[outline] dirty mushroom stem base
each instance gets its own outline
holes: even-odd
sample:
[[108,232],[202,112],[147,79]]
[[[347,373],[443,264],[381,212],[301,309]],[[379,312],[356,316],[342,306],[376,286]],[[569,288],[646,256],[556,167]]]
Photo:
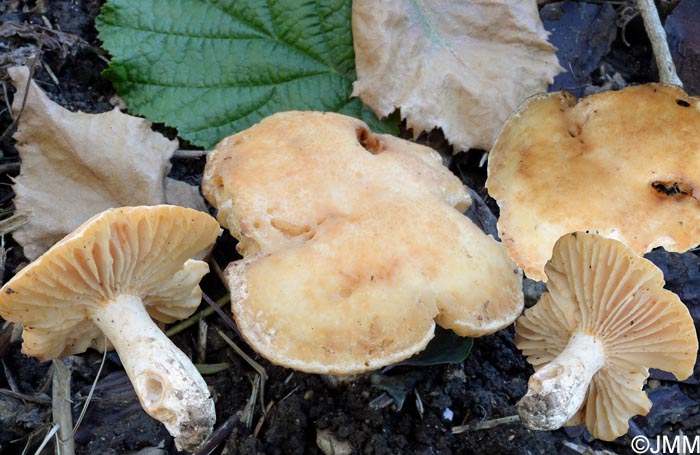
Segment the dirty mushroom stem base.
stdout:
[[188,357],[180,351],[156,325],[148,314],[141,299],[130,295],[120,295],[98,308],[92,310],[92,318],[115,347],[126,372],[134,386],[136,392],[143,407],[150,416],[162,422],[174,437],[178,449],[192,451],[200,445],[208,435],[213,424],[210,416],[214,416],[214,405],[207,386]]
[[570,339],[563,351],[551,362],[537,371],[530,379],[528,383],[528,392],[517,404],[518,411],[523,424],[527,427],[534,430],[551,430],[559,428],[571,419],[581,407],[584,402],[589,385],[595,373],[603,367],[605,362],[605,355],[603,344],[592,335],[581,333],[575,333]]

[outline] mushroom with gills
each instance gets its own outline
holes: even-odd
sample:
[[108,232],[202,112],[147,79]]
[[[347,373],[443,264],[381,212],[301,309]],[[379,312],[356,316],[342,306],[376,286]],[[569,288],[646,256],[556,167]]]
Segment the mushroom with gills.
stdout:
[[536,95],[525,101],[508,119],[489,154],[487,188],[500,207],[499,235],[514,261],[531,279],[544,280],[544,266],[551,255],[553,245],[562,235],[577,231],[588,231],[621,241],[639,255],[659,246],[671,251],[681,252],[700,244],[700,152],[700,98],[688,96],[680,87],[659,84],[647,84],[591,95],[578,100],[567,91]]
[[242,335],[256,351],[274,363],[306,372],[345,375],[369,371],[404,359],[423,349],[433,336],[436,323],[463,336],[487,335],[511,324],[523,309],[522,274],[509,257],[503,245],[484,233],[462,213],[472,202],[463,184],[443,166],[440,154],[429,148],[387,135],[371,133],[364,122],[344,115],[316,112],[286,112],[272,115],[253,127],[223,140],[208,157],[203,182],[204,196],[219,209],[218,220],[240,240],[238,248],[245,258],[229,265],[225,273],[231,291],[232,311]]
[[594,437],[604,440],[612,440],[628,432],[628,419],[636,415],[646,415],[652,404],[642,389],[650,367],[672,372],[680,381],[690,376],[697,358],[698,342],[692,319],[687,308],[673,292],[663,289],[664,281],[661,271],[618,241],[581,231],[563,236],[555,245],[553,255],[546,267],[548,292],[543,294],[540,301],[516,321],[516,344],[536,370],[529,380],[527,393],[517,405],[521,420],[529,429],[546,430],[583,423]]
[[194,451],[211,433],[215,420],[214,405],[206,384],[188,357],[178,349],[156,325],[151,318],[167,323],[189,316],[201,302],[200,280],[208,271],[207,263],[189,258],[212,245],[221,230],[218,224],[209,214],[181,207],[160,205],[109,209],[91,218],[22,270],[0,290],[0,315],[6,319],[24,325],[22,353],[46,360],[84,352],[87,348],[103,349],[105,335],[117,351],[145,411],[165,425],[180,450]]

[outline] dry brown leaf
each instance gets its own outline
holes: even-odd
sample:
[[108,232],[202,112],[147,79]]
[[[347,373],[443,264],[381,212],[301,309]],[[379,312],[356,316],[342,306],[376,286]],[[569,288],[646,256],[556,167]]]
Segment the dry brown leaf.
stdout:
[[[164,180],[170,168],[170,158],[177,147],[177,141],[171,141],[150,129],[151,122],[115,111],[98,114],[74,113],[51,101],[33,81],[29,83],[29,71],[25,66],[8,69],[17,91],[12,107],[15,115],[21,114],[15,137],[22,164],[20,175],[14,180],[15,205],[18,212],[32,213],[29,222],[14,232],[14,237],[23,247],[26,258],[33,260],[91,216],[111,207],[161,204],[166,202],[165,185]],[[27,87],[28,94],[22,111],[22,104]],[[181,190],[181,185],[167,185]]]
[[389,1],[353,0],[352,23],[358,80],[354,84],[353,96],[358,96],[380,116],[386,116],[398,107],[415,135],[439,126],[457,151],[472,148],[490,149],[497,133],[510,113],[529,95],[544,91],[561,69],[540,19],[535,1],[486,0],[464,2],[440,0],[413,0]]

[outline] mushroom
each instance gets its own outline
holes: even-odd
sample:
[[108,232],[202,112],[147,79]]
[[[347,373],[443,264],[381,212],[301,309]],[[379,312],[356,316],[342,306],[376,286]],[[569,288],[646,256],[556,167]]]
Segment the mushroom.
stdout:
[[402,360],[423,349],[432,337],[436,323],[463,336],[485,335],[511,324],[523,308],[522,275],[499,242],[483,233],[462,212],[471,204],[465,186],[442,165],[440,156],[434,150],[390,136],[372,134],[362,121],[337,114],[310,112],[291,112],[272,115],[254,127],[223,140],[208,157],[203,183],[204,196],[219,209],[219,221],[240,240],[238,247],[245,258],[228,266],[225,273],[231,291],[232,311],[242,335],[257,352],[277,364],[308,372],[345,375],[367,371]]
[[544,280],[543,268],[557,239],[567,233],[577,231],[596,231],[601,235],[621,241],[640,255],[660,245],[671,251],[684,251],[700,243],[700,153],[700,99],[688,96],[680,87],[657,84],[647,84],[589,96],[577,101],[571,93],[561,92],[538,95],[529,99],[510,116],[489,155],[487,187],[500,206],[499,235],[514,260],[530,278]]
[[612,440],[626,433],[629,419],[635,415],[646,415],[652,406],[642,387],[648,375],[648,368],[656,368],[671,372],[681,381],[692,374],[698,351],[698,342],[692,319],[687,308],[674,293],[663,289],[664,281],[661,271],[618,241],[581,231],[563,236],[555,245],[552,259],[546,264],[547,290],[536,305],[526,311],[516,322],[516,344],[536,370],[528,384],[528,391],[517,406],[522,421],[529,429],[546,430],[583,423],[594,437],[604,440]]
[[161,205],[109,209],[91,218],[20,272],[0,289],[0,316],[24,325],[22,353],[46,360],[83,352],[88,348],[103,349],[105,335],[117,351],[145,411],[154,418],[162,422],[174,437],[177,448],[193,451],[210,435],[215,420],[214,405],[206,384],[188,357],[177,348],[154,323],[151,318],[167,323],[189,316],[201,302],[200,279],[209,271],[206,262],[188,259],[214,242],[220,230],[218,222],[205,213],[181,207]]

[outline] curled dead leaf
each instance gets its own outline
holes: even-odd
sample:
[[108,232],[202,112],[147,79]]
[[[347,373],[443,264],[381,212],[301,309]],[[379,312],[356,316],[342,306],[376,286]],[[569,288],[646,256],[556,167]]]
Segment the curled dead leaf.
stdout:
[[554,47],[547,42],[547,33],[539,19],[536,1],[518,1],[458,2],[442,0],[410,1],[386,1],[354,0],[352,22],[358,79],[354,84],[353,96],[358,96],[380,116],[386,116],[398,108],[415,135],[439,126],[457,151],[472,148],[490,149],[497,133],[512,110],[529,95],[544,91],[561,69],[558,65]]
[[[151,122],[121,113],[118,109],[100,114],[90,114],[70,111],[53,102],[33,81],[29,81],[29,70],[24,66],[7,70],[17,90],[12,108],[15,115],[21,115],[15,136],[21,160],[21,171],[13,186],[16,196],[14,201],[17,211],[32,213],[28,223],[16,230],[13,237],[23,246],[26,258],[33,260],[91,216],[112,207],[162,204],[169,200],[176,203],[183,199],[166,195],[164,180],[170,168],[169,160],[177,147],[177,141],[172,141],[151,130]],[[197,188],[191,187],[187,199],[200,198],[193,208],[201,208],[203,204]],[[166,185],[182,193],[182,185]],[[23,107],[24,91],[29,91]]]

